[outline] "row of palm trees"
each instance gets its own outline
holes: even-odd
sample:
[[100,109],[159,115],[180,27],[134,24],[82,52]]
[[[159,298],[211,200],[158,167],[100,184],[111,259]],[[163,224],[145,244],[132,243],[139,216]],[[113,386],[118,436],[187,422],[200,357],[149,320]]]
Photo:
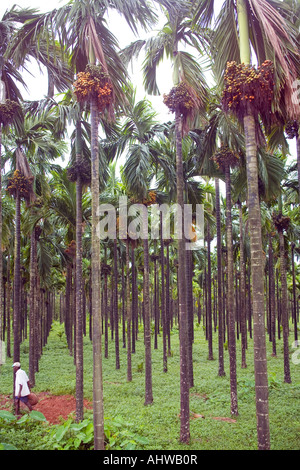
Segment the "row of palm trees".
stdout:
[[[49,197],[50,205],[44,204],[40,211],[38,196],[46,197],[56,186],[47,186],[49,161],[63,151],[61,140],[66,135],[68,122],[73,124],[74,132],[69,173],[72,189],[76,188],[76,218],[70,226],[69,243],[76,238],[75,267],[75,306],[77,420],[82,418],[83,387],[82,314],[83,225],[90,224],[91,288],[91,307],[94,365],[94,413],[95,449],[104,449],[103,414],[101,300],[101,242],[97,228],[100,220],[99,205],[103,196],[112,199],[126,190],[132,200],[145,201],[155,177],[157,201],[166,192],[179,204],[203,202],[203,189],[196,176],[214,177],[218,196],[218,178],[226,180],[227,299],[231,389],[231,412],[237,415],[235,344],[233,240],[231,214],[231,188],[248,187],[248,193],[241,190],[236,199],[246,204],[250,239],[253,329],[257,402],[258,448],[269,449],[268,397],[265,330],[264,264],[262,238],[261,201],[279,195],[282,182],[279,176],[284,170],[283,159],[276,155],[275,149],[286,150],[284,130],[288,122],[299,119],[299,102],[292,91],[299,72],[297,16],[297,2],[272,4],[266,0],[226,1],[214,22],[214,2],[159,1],[151,3],[133,1],[73,2],[45,14],[29,9],[19,11],[15,8],[5,13],[1,23],[4,40],[1,47],[2,78],[9,100],[23,103],[11,122],[15,133],[4,136],[5,156],[12,159],[21,176],[29,180],[34,172],[34,184],[27,188],[30,215],[33,219],[31,243],[33,279],[36,262],[36,237],[34,225],[46,222],[53,204],[58,206],[55,218],[67,218],[66,208],[59,208],[59,199]],[[269,107],[249,100],[246,107],[240,100],[237,114],[227,112],[221,101],[222,91],[227,82],[226,62],[243,63],[248,71],[255,57],[259,64],[271,63],[274,68],[267,71],[273,84]],[[189,334],[188,322],[190,294],[186,276],[189,263],[183,238],[177,245],[178,273],[178,307],[180,339],[180,385],[181,419],[180,441],[189,443]],[[172,60],[174,87],[164,100],[174,114],[174,125],[160,125],[146,100],[135,104],[132,88],[128,83],[126,64],[143,51],[145,55],[143,66],[145,90],[151,94],[158,94],[157,74],[160,62],[167,56]],[[146,30],[152,27],[157,17],[156,6],[162,7],[167,22],[158,36],[144,41],[139,39],[120,52],[116,38],[111,33],[105,19],[109,7],[122,15],[136,34],[139,26]],[[40,103],[22,102],[14,80],[23,81],[18,69],[25,66],[30,57],[47,67],[49,79],[48,97]],[[111,98],[100,112],[97,97],[93,93],[84,101],[76,101],[70,90],[76,75],[97,70],[105,77]],[[19,340],[20,315],[19,296],[21,231],[20,224],[20,185],[13,193],[16,200],[14,274],[14,361],[19,359]],[[149,293],[149,242],[146,238],[143,242],[144,270],[143,288],[146,368],[146,404],[152,403],[151,376],[151,347]],[[122,174],[123,186],[105,188],[107,181],[107,163],[125,154],[126,158]],[[208,89],[197,56],[206,52],[216,83],[216,89]],[[130,336],[132,312],[128,284],[127,289],[127,332]],[[283,300],[283,321],[285,344],[287,348],[288,330],[285,294]],[[217,160],[218,149],[229,148],[229,161]],[[32,285],[31,298],[31,314],[35,309],[37,288]],[[230,170],[234,155],[239,155],[239,171]],[[65,92],[64,98],[57,101],[52,87]],[[129,243],[126,244],[127,283],[129,279]],[[220,225],[217,216],[218,253],[220,257]],[[183,105],[179,103],[180,93],[189,98]],[[182,46],[192,47],[193,54],[186,51]],[[282,269],[284,265],[284,247],[282,242]],[[283,272],[281,279],[282,287],[286,284]],[[243,80],[239,90],[245,94]],[[99,146],[99,124],[102,136]],[[87,202],[87,215],[82,209]],[[232,175],[237,179],[232,186]]]

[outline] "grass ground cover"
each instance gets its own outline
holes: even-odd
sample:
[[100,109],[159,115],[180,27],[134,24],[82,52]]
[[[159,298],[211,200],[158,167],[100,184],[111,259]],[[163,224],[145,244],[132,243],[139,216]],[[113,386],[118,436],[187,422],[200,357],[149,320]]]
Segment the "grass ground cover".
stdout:
[[[139,331],[139,339],[136,344],[136,351],[132,356],[133,370],[133,382],[126,381],[126,351],[120,343],[120,370],[115,369],[114,343],[110,340],[108,359],[103,358],[104,412],[107,419],[116,418],[129,424],[136,434],[145,438],[147,443],[143,448],[150,450],[257,450],[255,403],[255,392],[252,339],[248,340],[247,361],[247,369],[240,369],[240,342],[237,340],[237,364],[239,416],[233,418],[230,414],[230,394],[228,354],[225,350],[225,377],[218,377],[218,361],[217,334],[214,339],[214,360],[207,361],[207,344],[202,326],[195,325],[195,339],[193,347],[194,385],[190,392],[191,434],[191,444],[187,446],[179,443],[180,412],[179,393],[179,349],[178,330],[174,329],[171,338],[172,355],[168,359],[168,373],[163,372],[162,349],[162,337],[159,337],[158,349],[152,351],[153,391],[154,403],[149,406],[144,406],[144,356],[143,331]],[[271,450],[298,450],[300,446],[300,364],[290,360],[292,384],[284,384],[283,379],[283,348],[281,339],[277,345],[277,357],[272,357],[271,344],[267,343],[268,353],[269,404],[271,443]],[[49,392],[56,395],[65,394],[75,394],[75,369],[74,360],[69,353],[64,335],[60,333],[63,325],[54,324],[39,364],[39,371],[36,375],[36,392]],[[84,394],[86,399],[92,400],[93,383],[92,378],[93,363],[91,342],[85,336],[84,341]],[[12,394],[12,380],[11,359],[1,367],[0,384],[0,394]],[[21,346],[21,356],[22,368],[28,371],[28,345],[26,341]],[[291,354],[294,352],[291,339]]]

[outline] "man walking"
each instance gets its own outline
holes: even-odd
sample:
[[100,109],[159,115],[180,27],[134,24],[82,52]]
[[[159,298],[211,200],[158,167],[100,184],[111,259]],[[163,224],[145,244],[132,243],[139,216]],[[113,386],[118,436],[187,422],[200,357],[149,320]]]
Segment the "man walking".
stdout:
[[20,400],[28,407],[31,412],[33,409],[29,401],[28,397],[30,393],[30,383],[27,375],[25,371],[21,369],[21,366],[19,362],[15,362],[13,365],[13,368],[15,376],[15,397],[16,411],[16,415],[19,415],[20,409]]

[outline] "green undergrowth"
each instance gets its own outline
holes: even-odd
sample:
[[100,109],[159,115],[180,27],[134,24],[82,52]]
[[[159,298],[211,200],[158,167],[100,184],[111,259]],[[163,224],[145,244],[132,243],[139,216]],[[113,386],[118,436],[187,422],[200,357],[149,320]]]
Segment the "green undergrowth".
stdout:
[[[247,368],[241,369],[241,354],[240,341],[237,342],[238,416],[230,416],[230,391],[228,351],[225,351],[225,377],[218,377],[218,345],[217,331],[214,335],[214,360],[207,360],[208,348],[202,325],[195,324],[195,337],[193,347],[194,386],[190,389],[191,437],[190,446],[179,443],[180,419],[180,371],[178,331],[175,326],[171,336],[171,353],[168,359],[168,372],[163,372],[162,335],[158,339],[158,349],[152,348],[152,364],[153,404],[144,406],[145,378],[143,332],[139,331],[136,351],[132,356],[133,382],[127,382],[126,373],[127,365],[126,350],[120,341],[120,369],[116,371],[114,342],[109,337],[109,351],[108,358],[103,358],[104,410],[106,421],[106,438],[107,448],[114,449],[181,450],[257,450],[255,396],[255,389],[252,339],[248,338],[247,361]],[[292,384],[284,384],[283,351],[282,339],[277,342],[277,357],[272,357],[271,343],[267,342],[267,350],[269,389],[269,404],[271,448],[275,450],[298,450],[300,446],[300,365],[298,360],[291,360],[295,351],[290,333],[290,363]],[[55,322],[39,363],[39,371],[36,375],[35,392],[49,392],[56,395],[67,394],[75,394],[75,369],[74,360],[68,349],[62,326]],[[38,433],[39,438],[30,443],[33,449],[44,444],[53,448],[92,448],[91,413],[87,411],[80,436],[86,443],[76,438],[76,424],[70,421],[60,424],[60,431],[55,427],[46,428],[44,423],[34,423],[34,433]],[[93,358],[92,345],[87,335],[84,339],[84,397],[92,401],[93,389]],[[0,395],[11,394],[12,380],[11,360],[7,360],[0,370]],[[25,340],[21,347],[21,361],[23,369],[28,370],[28,345]],[[15,445],[18,440],[17,434],[9,441],[10,433],[5,433],[5,443]],[[3,441],[3,426],[0,421],[0,442]],[[60,433],[64,436],[61,440],[55,439]],[[43,434],[47,434],[47,440],[43,440]],[[14,432],[20,432],[21,425]]]

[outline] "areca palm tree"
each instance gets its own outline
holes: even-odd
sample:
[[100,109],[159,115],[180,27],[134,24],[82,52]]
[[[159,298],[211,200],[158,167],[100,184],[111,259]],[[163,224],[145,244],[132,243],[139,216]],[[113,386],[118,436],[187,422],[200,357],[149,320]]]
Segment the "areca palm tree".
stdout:
[[[178,106],[174,106],[175,118],[176,166],[177,196],[177,202],[183,210],[184,203],[184,187],[182,157],[182,138],[184,134],[192,124],[194,118],[198,116],[199,109],[205,104],[205,88],[201,68],[188,52],[179,50],[179,43],[191,43],[195,46],[199,46],[199,36],[193,34],[189,22],[191,15],[191,5],[186,1],[176,13],[166,7],[167,22],[164,28],[156,37],[146,41],[140,41],[129,47],[124,53],[131,58],[132,54],[145,48],[146,52],[146,58],[144,64],[144,82],[147,92],[151,94],[159,94],[157,82],[157,67],[165,55],[172,59],[174,67],[174,73],[173,78],[175,86],[183,87],[188,92],[192,102],[191,112],[183,115]],[[188,443],[190,438],[189,427],[189,390],[187,340],[187,324],[186,319],[187,315],[186,288],[185,282],[186,276],[185,247],[185,240],[181,238],[178,242],[179,301],[181,376],[181,421],[180,440]]]
[[[221,176],[225,179],[226,191],[226,238],[227,260],[227,276],[226,274],[227,285],[228,339],[230,366],[231,408],[231,414],[238,415],[237,392],[236,360],[235,326],[234,293],[234,276],[233,253],[232,221],[231,208],[232,203],[231,190],[231,168],[239,164],[238,152],[243,149],[243,139],[240,137],[238,124],[235,120],[231,119],[222,111],[216,90],[212,90],[209,108],[208,109],[206,126],[200,131],[201,141],[196,150],[197,158],[197,169],[202,174],[206,173],[210,176],[215,175],[216,180]],[[220,375],[224,375],[222,336],[222,321],[220,316],[219,321],[219,327],[221,331],[219,339]],[[208,164],[209,160],[213,160],[217,166],[212,169]],[[220,227],[217,227],[217,240],[220,244]],[[221,267],[220,250],[221,246],[216,248],[219,252],[218,261]],[[218,209],[219,209],[219,200],[218,181],[217,188]],[[219,275],[219,287],[222,283]],[[219,219],[220,215],[218,210],[217,219]],[[222,299],[219,299],[221,308]]]
[[[66,145],[56,143],[51,139],[51,135],[53,128],[53,123],[52,116],[33,117],[27,115],[20,130],[21,134],[15,136],[8,141],[8,146],[12,159],[11,166],[15,171],[10,173],[11,177],[8,180],[8,191],[15,197],[16,203],[15,230],[15,253],[14,276],[14,357],[19,359],[20,349],[20,338],[19,334],[20,320],[19,288],[20,278],[20,252],[21,246],[20,233],[21,199],[25,199],[28,206],[36,200],[36,193],[41,194],[46,186],[46,173],[50,161],[62,155]],[[30,327],[33,328],[32,322]]]
[[[123,130],[124,138],[128,145],[128,151],[123,170],[123,175],[129,192],[137,202],[143,203],[144,200],[146,209],[142,218],[143,232],[144,270],[144,327],[145,331],[144,335],[145,347],[145,405],[153,403],[152,382],[151,349],[150,314],[149,268],[149,244],[147,226],[148,228],[148,214],[147,203],[151,180],[154,175],[152,170],[154,157],[151,154],[151,144],[156,131],[161,130],[161,127],[157,125],[156,116],[151,107],[149,102],[144,100],[132,105],[132,110],[129,115],[124,124]],[[134,93],[132,97],[134,100]]]
[[[220,78],[222,76],[228,61],[234,61],[238,64],[246,64],[246,68],[251,65],[251,45],[260,67],[267,58],[274,63],[274,80],[275,86],[272,98],[274,115],[271,111],[260,114],[266,131],[270,130],[274,117],[281,122],[286,120],[287,116],[299,116],[299,104],[292,100],[293,83],[299,72],[299,56],[297,50],[297,42],[295,28],[279,13],[287,7],[279,2],[270,2],[266,0],[239,0],[235,2],[231,0],[224,2],[217,20],[217,25],[213,40],[213,56],[216,61]],[[257,147],[263,140],[257,140],[258,134],[262,135],[258,125],[257,116],[248,105],[240,116],[244,128],[247,164],[248,202],[250,234],[253,299],[254,336],[256,382],[258,446],[261,449],[268,449],[270,445],[268,413],[268,392],[264,321],[264,284],[262,250],[260,212],[258,190]],[[201,2],[195,22],[209,24],[213,10],[214,2]],[[232,32],[238,33],[233,36]]]
[[[123,15],[133,29],[137,30],[137,24],[147,25],[153,18],[152,11],[144,1],[140,2],[134,0],[123,2],[116,0],[112,2],[103,1],[92,3],[88,1],[81,2],[75,1],[58,11],[56,17],[62,28],[67,24],[67,42],[71,50],[71,59],[76,61],[77,66],[80,60],[84,70],[85,65],[97,66],[105,77],[110,93],[110,99],[102,113],[102,119],[107,114],[108,119],[113,120],[116,106],[124,107],[125,97],[122,87],[126,80],[126,72],[118,54],[116,40],[105,24],[104,16],[108,8],[113,8]],[[94,438],[96,450],[104,448],[103,386],[102,381],[101,340],[100,261],[100,240],[98,231],[99,217],[99,158],[98,141],[99,111],[97,97],[94,92],[90,97],[89,102],[91,117],[91,182],[92,204],[92,298],[93,333],[94,381]]]
[[75,129],[71,137],[71,155],[68,173],[70,180],[76,183],[76,236],[74,237],[76,241],[76,254],[75,265],[76,269],[75,284],[75,315],[76,335],[75,339],[76,389],[76,420],[80,422],[83,418],[83,311],[82,266],[82,226],[83,222],[82,211],[82,195],[84,187],[90,184],[90,156],[85,137],[87,137],[82,128],[87,127],[87,123],[83,119],[81,105],[72,99],[71,93],[67,93],[64,100],[57,105],[52,99],[49,104],[51,108],[55,103],[58,116],[62,122],[59,126],[58,132],[60,128],[66,132],[66,122],[73,119]]
[[[28,17],[28,10],[16,11],[15,6],[9,11],[5,12],[0,22],[0,36],[1,40],[0,53],[0,72],[1,100],[2,114],[5,109],[5,107],[8,102],[17,101],[21,98],[21,94],[16,83],[16,81],[24,86],[25,84],[20,73],[11,60],[6,56],[9,45],[16,30],[17,23],[23,23]],[[2,302],[3,294],[2,273],[3,269],[2,262],[2,257],[0,257],[0,311],[2,312]],[[9,123],[4,121],[2,115],[0,125],[0,157],[2,154],[1,150],[2,146],[2,131],[3,125]],[[2,199],[1,197],[0,206],[0,239],[2,239]],[[0,164],[0,192],[2,192],[2,169]],[[0,336],[2,333],[2,313],[0,315]]]

